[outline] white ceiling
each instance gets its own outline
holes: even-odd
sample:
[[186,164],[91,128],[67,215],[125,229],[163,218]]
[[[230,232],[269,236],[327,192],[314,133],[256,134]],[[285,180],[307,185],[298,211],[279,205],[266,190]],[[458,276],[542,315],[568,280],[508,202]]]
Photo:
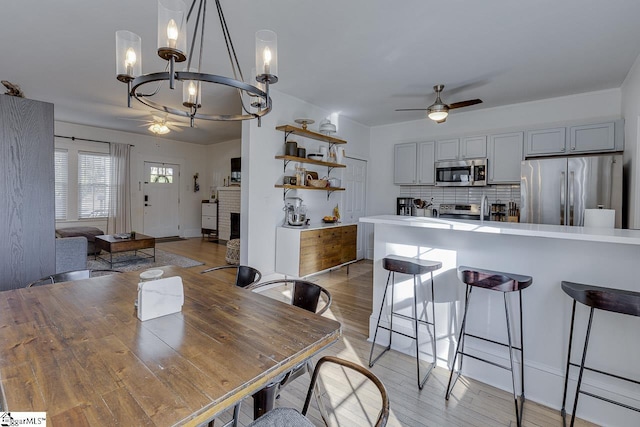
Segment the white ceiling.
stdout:
[[[434,100],[432,85],[441,83],[446,85],[442,101],[449,103],[480,97],[485,103],[467,109],[478,109],[596,90],[619,87],[640,52],[640,0],[448,0],[322,0],[222,0],[222,4],[244,74],[250,74],[254,59],[254,33],[266,27],[278,33],[279,82],[273,88],[370,126],[421,119],[421,112],[395,112],[395,108],[425,108]],[[56,0],[4,0],[2,6],[0,78],[20,85],[27,97],[54,103],[56,120],[146,134],[142,123],[122,118],[150,117],[149,108],[133,100],[133,109],[126,109],[126,86],[115,79],[115,30],[128,29],[143,37],[143,72],[161,71],[165,63],[156,56],[156,0]],[[169,133],[166,138],[208,144],[240,138],[240,124],[199,121],[196,129],[185,128],[181,133]],[[231,75],[220,32],[214,3],[210,1],[204,71],[214,74]],[[219,111],[239,112],[240,108],[234,92],[227,90],[204,97],[204,102],[214,104]],[[449,120],[455,120],[455,110]]]

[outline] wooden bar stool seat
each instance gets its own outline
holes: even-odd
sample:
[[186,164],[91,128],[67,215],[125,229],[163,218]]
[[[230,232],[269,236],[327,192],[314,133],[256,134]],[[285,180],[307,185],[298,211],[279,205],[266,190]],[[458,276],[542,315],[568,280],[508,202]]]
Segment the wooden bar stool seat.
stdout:
[[[533,281],[532,277],[524,275],[474,268],[461,265],[458,269],[458,278],[466,285],[465,306],[461,328],[457,344],[445,398],[449,400],[450,395],[461,373],[462,368],[463,356],[468,356],[474,359],[488,363],[511,372],[514,402],[517,425],[521,426],[523,404],[525,400],[524,387],[524,363],[522,291],[531,285]],[[472,288],[480,288],[492,291],[502,292],[504,303],[507,331],[507,344],[475,335],[466,333],[467,316]],[[466,336],[505,347],[508,347],[510,364],[507,366],[464,352],[464,340]],[[511,335],[511,325],[509,309],[507,302],[507,294],[518,291],[519,303],[520,331],[520,347],[513,346]],[[517,395],[515,382],[513,350],[520,351],[521,357],[520,367],[521,383],[520,396]],[[460,366],[456,371],[456,361],[460,354]],[[518,397],[520,397],[520,406],[518,402]]]
[[[433,271],[442,268],[442,262],[393,255],[389,255],[383,259],[383,268],[389,272],[377,322],[369,358],[369,368],[373,366],[379,358],[391,348],[393,334],[399,334],[415,341],[418,388],[422,389],[432,369],[436,366],[437,358],[435,319],[435,304],[433,282]],[[413,295],[415,312],[410,316],[395,311],[394,302],[395,273],[413,275],[413,284],[414,290]],[[432,340],[433,361],[425,375],[421,377],[420,370],[418,324],[430,325],[433,331]],[[432,321],[428,320],[425,312],[425,320],[419,319],[417,298],[418,284],[418,276],[429,273],[431,276],[431,283]],[[379,329],[389,330],[389,342],[383,351],[372,360],[377,336]],[[414,336],[393,329],[393,320],[394,316],[413,321]],[[389,287],[391,279],[391,307],[389,315],[389,327],[380,325]]]
[[[585,366],[586,358],[594,312],[595,309],[633,316],[640,317],[640,292],[630,291],[576,283],[562,280],[561,285],[564,292],[573,299],[570,332],[564,386],[563,399],[561,411],[564,425],[566,413],[566,402],[569,370],[571,366],[579,368],[579,372],[570,426],[574,425],[579,395],[584,394],[640,413],[640,408],[634,407],[591,392],[581,390],[583,374],[585,370],[593,372],[635,384],[640,384],[640,381]],[[571,361],[571,354],[575,319],[576,301],[590,307],[590,311],[581,363],[579,365]]]

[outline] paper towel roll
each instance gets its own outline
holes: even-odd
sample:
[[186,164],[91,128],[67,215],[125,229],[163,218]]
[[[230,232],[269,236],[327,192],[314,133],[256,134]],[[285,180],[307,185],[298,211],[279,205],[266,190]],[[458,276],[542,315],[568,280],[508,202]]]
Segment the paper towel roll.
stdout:
[[585,209],[585,213],[584,224],[585,227],[595,227],[614,228],[615,224],[615,210],[609,209]]

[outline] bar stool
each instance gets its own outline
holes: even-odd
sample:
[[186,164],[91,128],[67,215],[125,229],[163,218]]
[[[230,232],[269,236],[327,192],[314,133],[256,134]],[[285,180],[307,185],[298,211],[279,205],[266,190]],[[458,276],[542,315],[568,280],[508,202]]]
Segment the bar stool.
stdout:
[[[579,395],[584,394],[640,413],[640,408],[633,407],[592,393],[580,390],[584,369],[621,380],[640,385],[638,381],[607,372],[585,366],[585,362],[587,353],[594,311],[596,309],[634,316],[640,316],[640,292],[628,291],[562,281],[561,286],[564,292],[572,298],[573,302],[569,340],[562,407],[561,412],[564,425],[566,413],[565,407],[568,383],[569,367],[580,367],[579,372],[571,421],[571,426],[574,425]],[[580,365],[571,362],[571,352],[575,319],[576,301],[590,307],[590,311],[582,357]]]
[[[458,276],[461,281],[466,284],[465,307],[461,328],[457,344],[445,398],[448,400],[457,380],[461,374],[463,356],[468,356],[511,372],[513,392],[517,425],[521,426],[523,404],[525,400],[524,389],[524,368],[522,290],[532,285],[532,278],[529,276],[479,269],[471,267],[461,266],[458,270]],[[467,316],[471,293],[474,287],[495,291],[502,292],[505,310],[508,344],[465,333]],[[467,336],[509,348],[510,366],[505,366],[464,352],[464,337]],[[507,293],[518,291],[520,318],[520,348],[512,345],[510,315],[507,300]],[[521,402],[519,407],[516,392],[513,356],[513,349],[521,352]],[[455,365],[459,353],[460,355],[460,368],[456,372]],[[455,372],[456,379],[452,381]]]
[[[418,387],[421,390],[431,371],[437,362],[435,318],[435,304],[433,282],[433,271],[440,269],[443,266],[441,262],[425,260],[394,255],[389,255],[383,259],[383,268],[389,272],[377,322],[369,358],[369,367],[372,367],[383,354],[391,348],[392,337],[394,333],[402,335],[415,340]],[[400,273],[413,275],[415,316],[408,316],[394,311],[394,301],[395,273]],[[424,377],[421,377],[420,372],[418,325],[420,323],[432,326],[433,330],[432,346],[433,348],[433,362]],[[418,319],[417,284],[417,276],[430,272],[431,279],[432,321]],[[380,328],[389,331],[389,345],[372,361],[373,352],[376,342],[377,333]],[[393,317],[396,316],[413,321],[415,335],[409,335],[399,331],[393,330]],[[389,327],[381,326],[380,324],[389,286],[390,278],[391,280],[391,302],[390,323]]]

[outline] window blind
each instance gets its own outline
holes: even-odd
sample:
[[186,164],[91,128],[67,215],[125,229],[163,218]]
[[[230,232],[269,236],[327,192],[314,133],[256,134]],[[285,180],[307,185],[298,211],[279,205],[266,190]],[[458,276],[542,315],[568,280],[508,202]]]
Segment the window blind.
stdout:
[[55,192],[55,220],[63,220],[67,219],[68,171],[68,150],[56,149],[54,153],[54,170],[55,174],[54,178],[55,182],[54,188]]
[[108,154],[86,153],[80,152],[78,155],[78,218],[103,218],[108,216],[109,202],[110,168],[110,158]]

